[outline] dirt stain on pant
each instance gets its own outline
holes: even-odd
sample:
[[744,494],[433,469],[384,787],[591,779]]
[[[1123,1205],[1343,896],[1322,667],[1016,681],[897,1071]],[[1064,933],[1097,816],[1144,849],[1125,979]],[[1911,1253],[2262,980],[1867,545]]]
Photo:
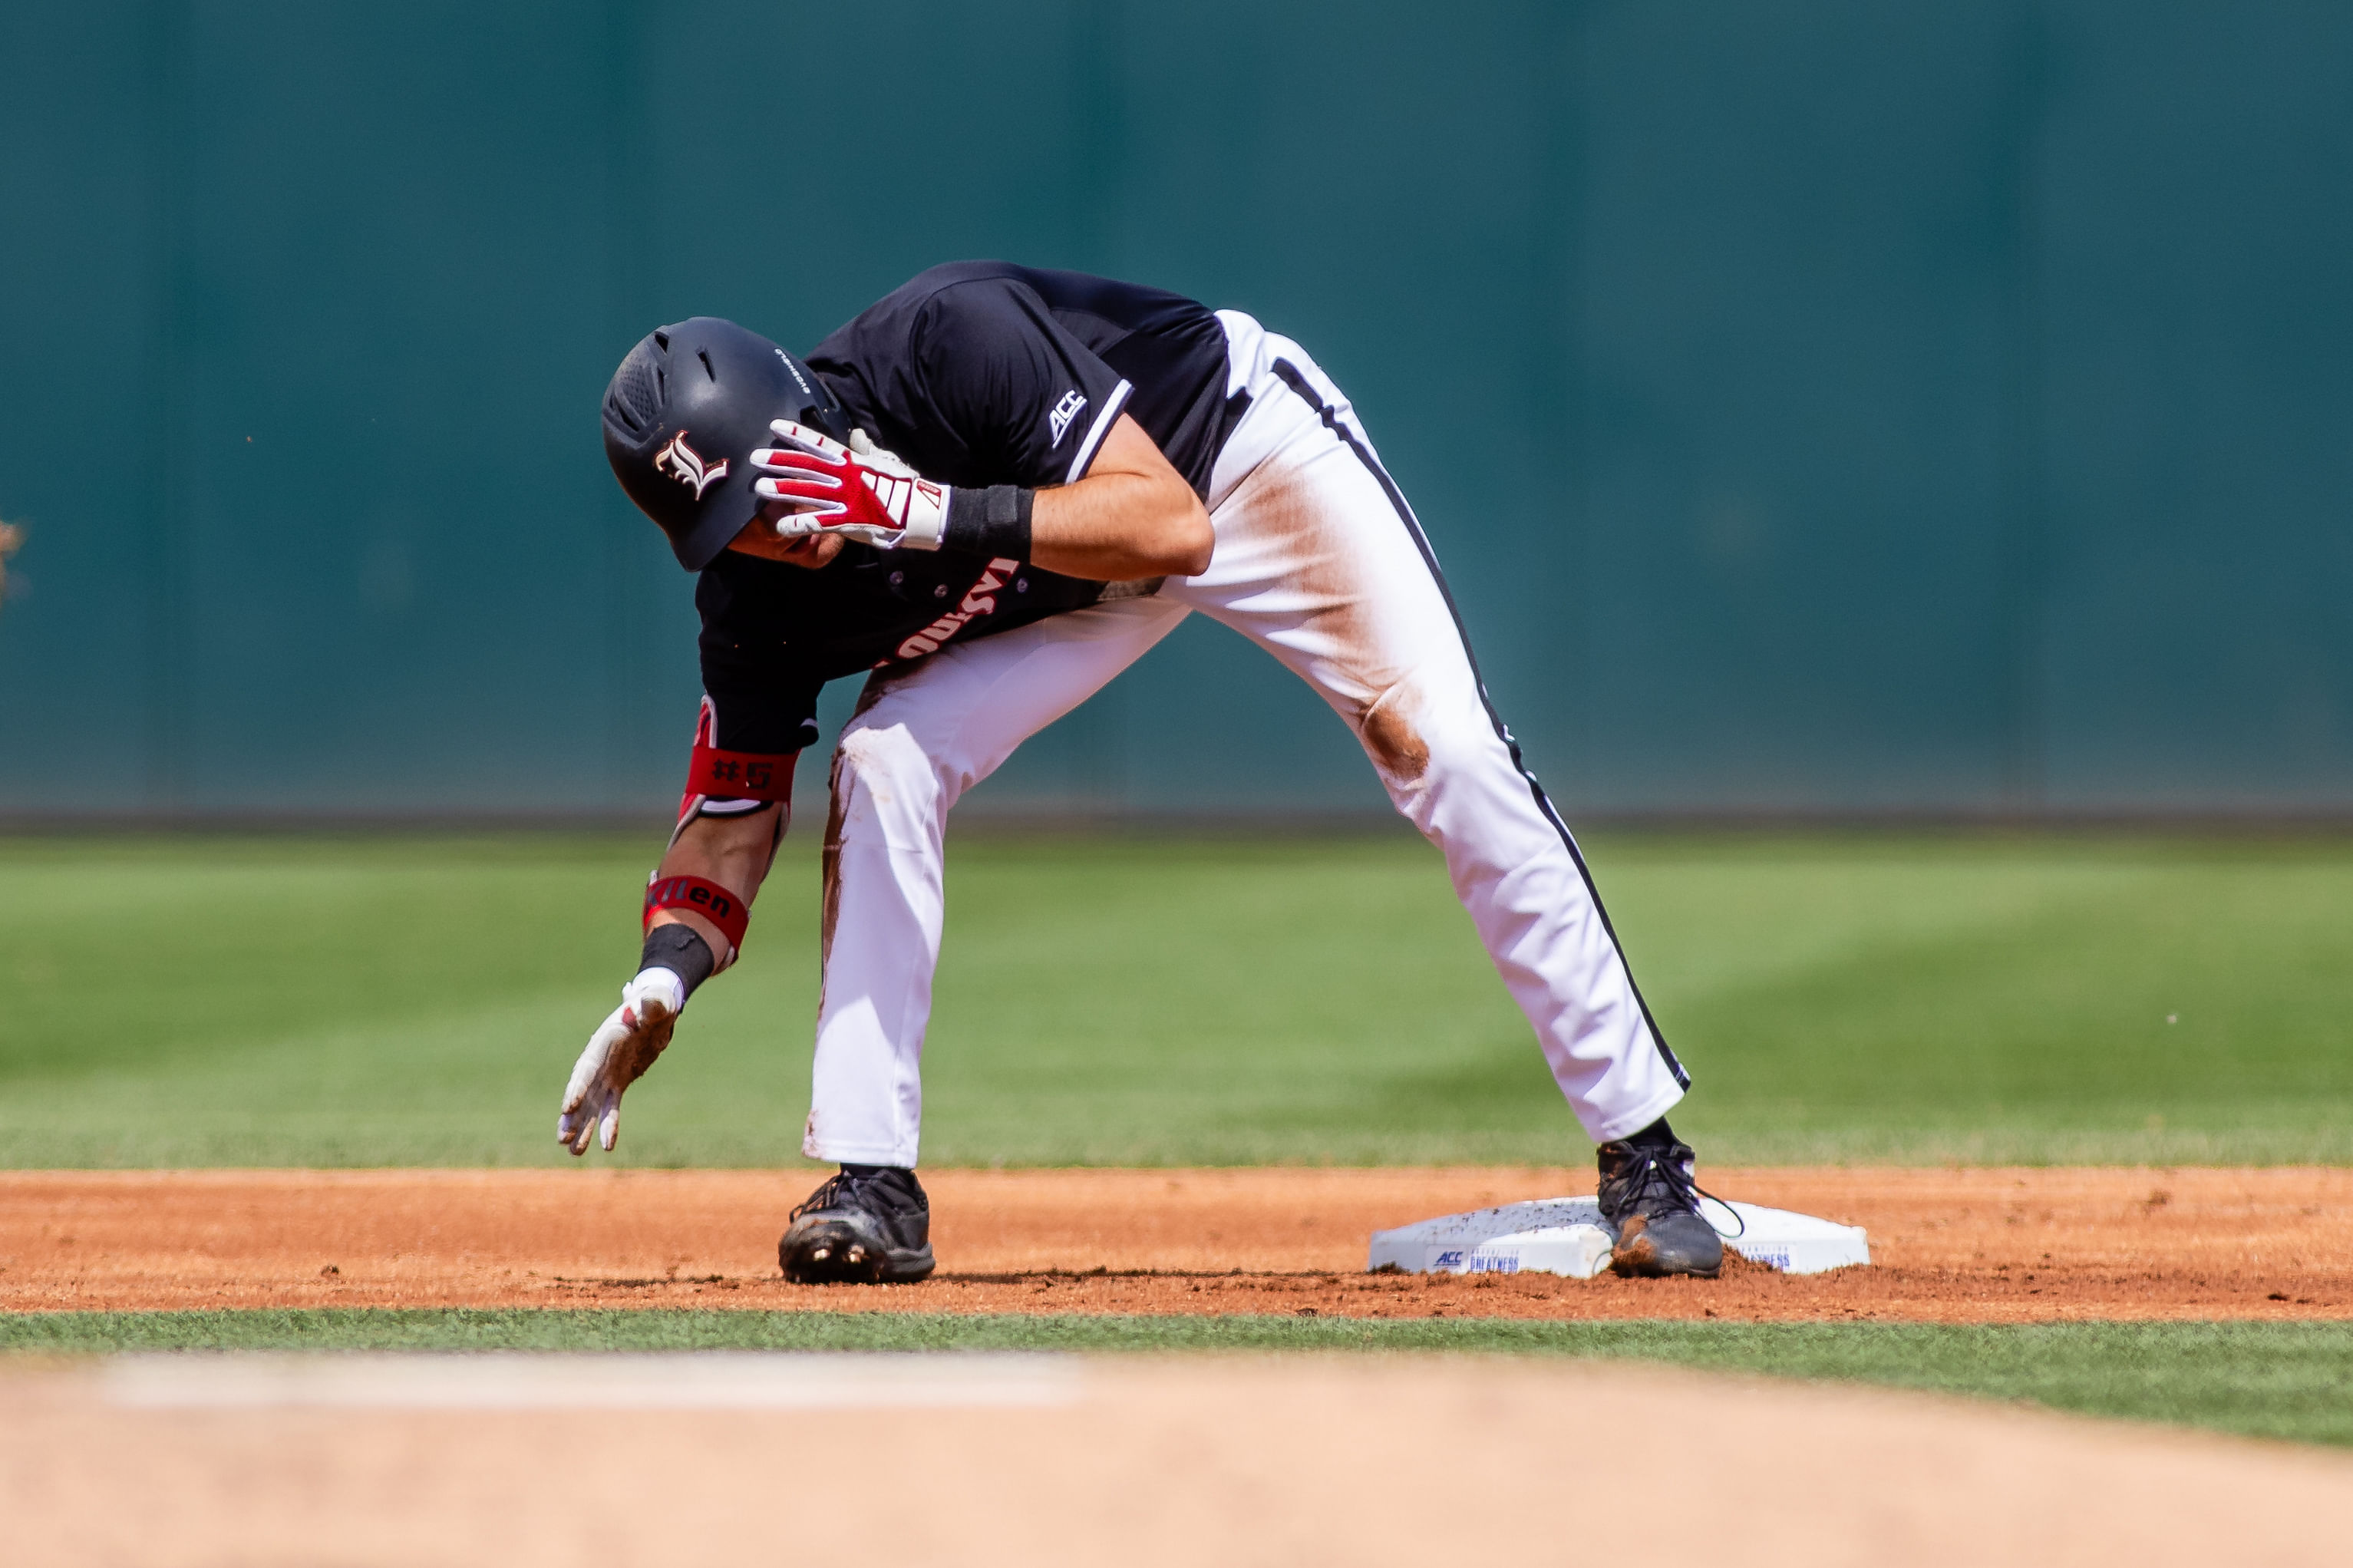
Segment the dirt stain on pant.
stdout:
[[845,794],[847,784],[842,753],[838,747],[832,759],[828,787],[829,804],[828,820],[821,844],[821,981],[819,1011],[823,1012],[823,972],[828,970],[839,916],[840,894],[840,862],[846,806]]
[[1411,721],[1419,699],[1409,683],[1402,682],[1391,686],[1365,711],[1359,727],[1363,742],[1377,766],[1386,774],[1404,784],[1418,780],[1427,769],[1430,760],[1429,747]]
[[929,662],[927,658],[891,663],[871,672],[861,688],[851,715],[852,722],[865,715],[908,677]]
[[[828,785],[828,815],[821,847],[822,895],[821,911],[821,966],[828,967],[838,922],[840,898],[840,862],[849,780],[846,776],[845,753],[851,737],[847,732],[836,747],[830,764]],[[861,689],[850,722],[854,724],[927,661],[921,660],[890,664],[871,673]],[[818,1010],[823,1011],[822,979]]]
[[1334,513],[1298,468],[1277,459],[1255,471],[1236,488],[1225,505],[1240,508],[1253,540],[1269,542],[1289,567],[1285,585],[1306,602],[1293,625],[1321,645],[1314,651],[1328,689],[1379,771],[1398,783],[1420,779],[1430,765],[1430,751],[1416,723],[1421,698],[1405,671],[1395,667],[1378,638],[1367,593],[1349,546],[1346,524]]

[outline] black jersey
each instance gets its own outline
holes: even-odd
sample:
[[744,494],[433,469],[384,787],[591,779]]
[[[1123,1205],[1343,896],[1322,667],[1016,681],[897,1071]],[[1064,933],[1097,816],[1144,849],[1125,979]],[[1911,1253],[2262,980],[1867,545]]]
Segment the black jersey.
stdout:
[[817,742],[817,699],[825,682],[923,653],[952,639],[1007,630],[1098,601],[1104,585],[953,551],[883,550],[847,542],[834,560],[819,571],[725,550],[699,576],[695,600],[702,623],[700,644],[703,687],[712,705],[713,745],[730,751],[774,754],[798,751]]
[[[1217,454],[1247,402],[1227,397],[1228,362],[1223,327],[1208,307],[1173,293],[1088,276],[987,261],[934,267],[887,296],[821,343],[807,361],[842,401],[848,419],[930,478],[953,485],[1048,487],[1081,479],[1120,414],[1132,417],[1204,498]],[[821,571],[724,551],[702,573],[697,590],[703,683],[713,707],[714,746],[734,751],[781,754],[815,743],[817,695],[826,681],[1097,602],[1105,585],[952,551],[882,550],[850,543]]]
[[807,358],[842,401],[850,419],[930,478],[958,487],[1011,484],[1038,488],[1078,480],[1120,413],[1128,413],[1205,499],[1216,455],[1248,399],[1227,397],[1228,359],[1223,326],[1206,306],[1174,293],[1085,275],[983,261],[947,264],[924,271],[827,338]]

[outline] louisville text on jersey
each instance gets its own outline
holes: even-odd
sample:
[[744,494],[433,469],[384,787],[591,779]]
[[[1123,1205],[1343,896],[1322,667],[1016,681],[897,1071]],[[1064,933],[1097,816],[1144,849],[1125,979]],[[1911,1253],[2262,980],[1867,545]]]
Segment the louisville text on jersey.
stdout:
[[955,609],[902,642],[895,652],[898,659],[912,659],[932,653],[976,618],[992,613],[997,606],[994,594],[1018,567],[1019,563],[1008,558],[994,558]]

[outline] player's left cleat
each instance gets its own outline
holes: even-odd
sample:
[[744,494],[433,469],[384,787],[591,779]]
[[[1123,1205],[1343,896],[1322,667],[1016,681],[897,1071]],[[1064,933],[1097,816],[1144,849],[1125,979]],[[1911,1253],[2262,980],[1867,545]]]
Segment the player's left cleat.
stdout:
[[1651,1148],[1620,1139],[1600,1145],[1597,1151],[1599,1168],[1599,1204],[1615,1239],[1610,1267],[1620,1276],[1715,1277],[1723,1266],[1723,1239],[1699,1210],[1693,1150],[1679,1142]]
[[929,1277],[935,1264],[928,1240],[928,1199],[912,1169],[846,1166],[791,1212],[790,1224],[779,1242],[779,1263],[787,1280],[802,1284],[910,1282]]

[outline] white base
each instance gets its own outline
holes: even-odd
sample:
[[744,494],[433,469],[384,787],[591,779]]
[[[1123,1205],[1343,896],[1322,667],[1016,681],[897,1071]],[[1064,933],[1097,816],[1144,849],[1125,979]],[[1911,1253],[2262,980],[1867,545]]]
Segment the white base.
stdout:
[[[1524,1202],[1449,1215],[1372,1234],[1367,1267],[1411,1273],[1543,1272],[1577,1278],[1592,1278],[1609,1267],[1612,1238],[1592,1197],[1571,1197]],[[1745,1203],[1701,1200],[1702,1212],[1739,1255],[1787,1273],[1808,1274],[1870,1263],[1865,1231],[1803,1214]]]

